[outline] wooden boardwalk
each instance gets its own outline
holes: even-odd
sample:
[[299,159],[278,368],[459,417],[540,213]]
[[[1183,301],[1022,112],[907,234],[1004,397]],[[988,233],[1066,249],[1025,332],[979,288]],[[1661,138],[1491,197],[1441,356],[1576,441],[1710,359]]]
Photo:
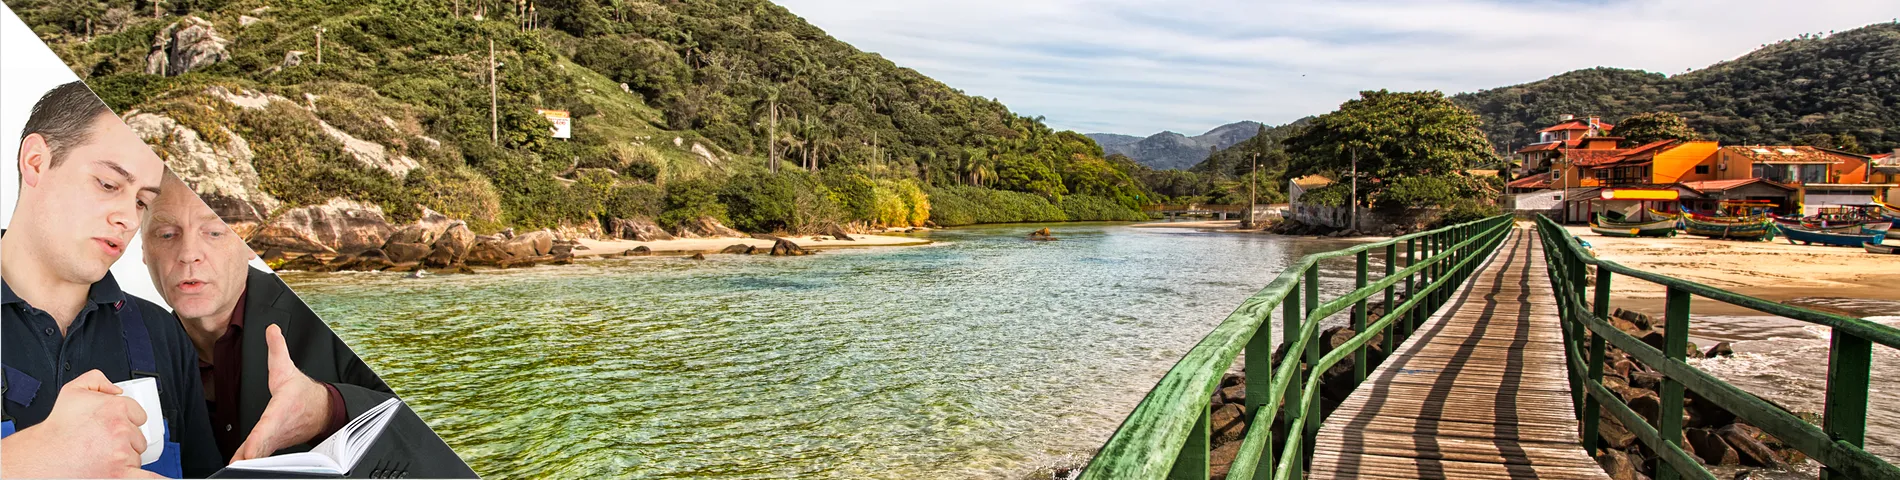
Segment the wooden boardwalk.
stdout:
[[1555,299],[1535,229],[1515,229],[1463,290],[1420,327],[1325,421],[1318,436],[1310,478],[1377,478],[1404,479],[1528,478],[1605,479],[1609,478],[1580,445],[1568,387]]

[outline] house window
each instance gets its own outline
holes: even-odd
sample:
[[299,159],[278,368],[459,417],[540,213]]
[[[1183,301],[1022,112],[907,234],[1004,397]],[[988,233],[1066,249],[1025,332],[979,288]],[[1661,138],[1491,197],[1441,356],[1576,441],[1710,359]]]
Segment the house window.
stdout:
[[1800,182],[1807,183],[1826,183],[1827,165],[1798,165]]
[[1709,167],[1706,165],[1697,165],[1694,170],[1696,174],[1709,174]]

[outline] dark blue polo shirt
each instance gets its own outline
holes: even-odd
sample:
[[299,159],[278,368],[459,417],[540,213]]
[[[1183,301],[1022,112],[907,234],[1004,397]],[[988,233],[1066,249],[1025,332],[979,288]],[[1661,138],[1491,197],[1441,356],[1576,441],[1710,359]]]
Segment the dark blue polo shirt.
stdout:
[[[86,303],[63,337],[51,315],[19,298],[5,281],[0,280],[4,303],[0,308],[0,355],[7,369],[3,403],[5,419],[15,421],[15,429],[24,430],[44,421],[53,409],[60,387],[88,371],[98,369],[114,383],[133,379],[118,309],[135,309],[148,329],[158,373],[161,403],[171,431],[168,441],[179,443],[183,473],[188,477],[206,477],[223,466],[207,413],[193,344],[175,317],[158,305],[123,293],[110,273],[91,286]],[[15,391],[38,383],[30,392]]]

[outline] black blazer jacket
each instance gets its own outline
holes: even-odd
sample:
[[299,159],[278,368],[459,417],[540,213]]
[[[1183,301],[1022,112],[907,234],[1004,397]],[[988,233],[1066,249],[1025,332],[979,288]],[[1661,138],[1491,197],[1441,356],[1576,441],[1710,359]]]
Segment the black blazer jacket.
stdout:
[[[268,325],[277,325],[282,329],[290,355],[300,370],[314,380],[333,384],[343,397],[349,418],[354,418],[395,395],[390,387],[357,356],[325,323],[274,274],[252,268],[248,275],[241,350],[244,368],[240,374],[238,438],[247,438],[270,401],[266,333]],[[406,470],[410,477],[473,478],[475,473],[405,404],[384,431],[383,436],[359,464],[358,471],[366,471],[379,465]],[[277,453],[306,451],[315,445],[297,445]]]

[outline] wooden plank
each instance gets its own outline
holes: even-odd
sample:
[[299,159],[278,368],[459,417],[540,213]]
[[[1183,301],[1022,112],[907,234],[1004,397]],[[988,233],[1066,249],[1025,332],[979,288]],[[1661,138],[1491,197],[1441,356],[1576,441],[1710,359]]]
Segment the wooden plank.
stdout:
[[1397,348],[1322,425],[1309,478],[1563,478],[1602,479],[1608,477],[1579,445],[1565,365],[1562,336],[1540,245],[1533,230],[1516,230],[1463,289]]

